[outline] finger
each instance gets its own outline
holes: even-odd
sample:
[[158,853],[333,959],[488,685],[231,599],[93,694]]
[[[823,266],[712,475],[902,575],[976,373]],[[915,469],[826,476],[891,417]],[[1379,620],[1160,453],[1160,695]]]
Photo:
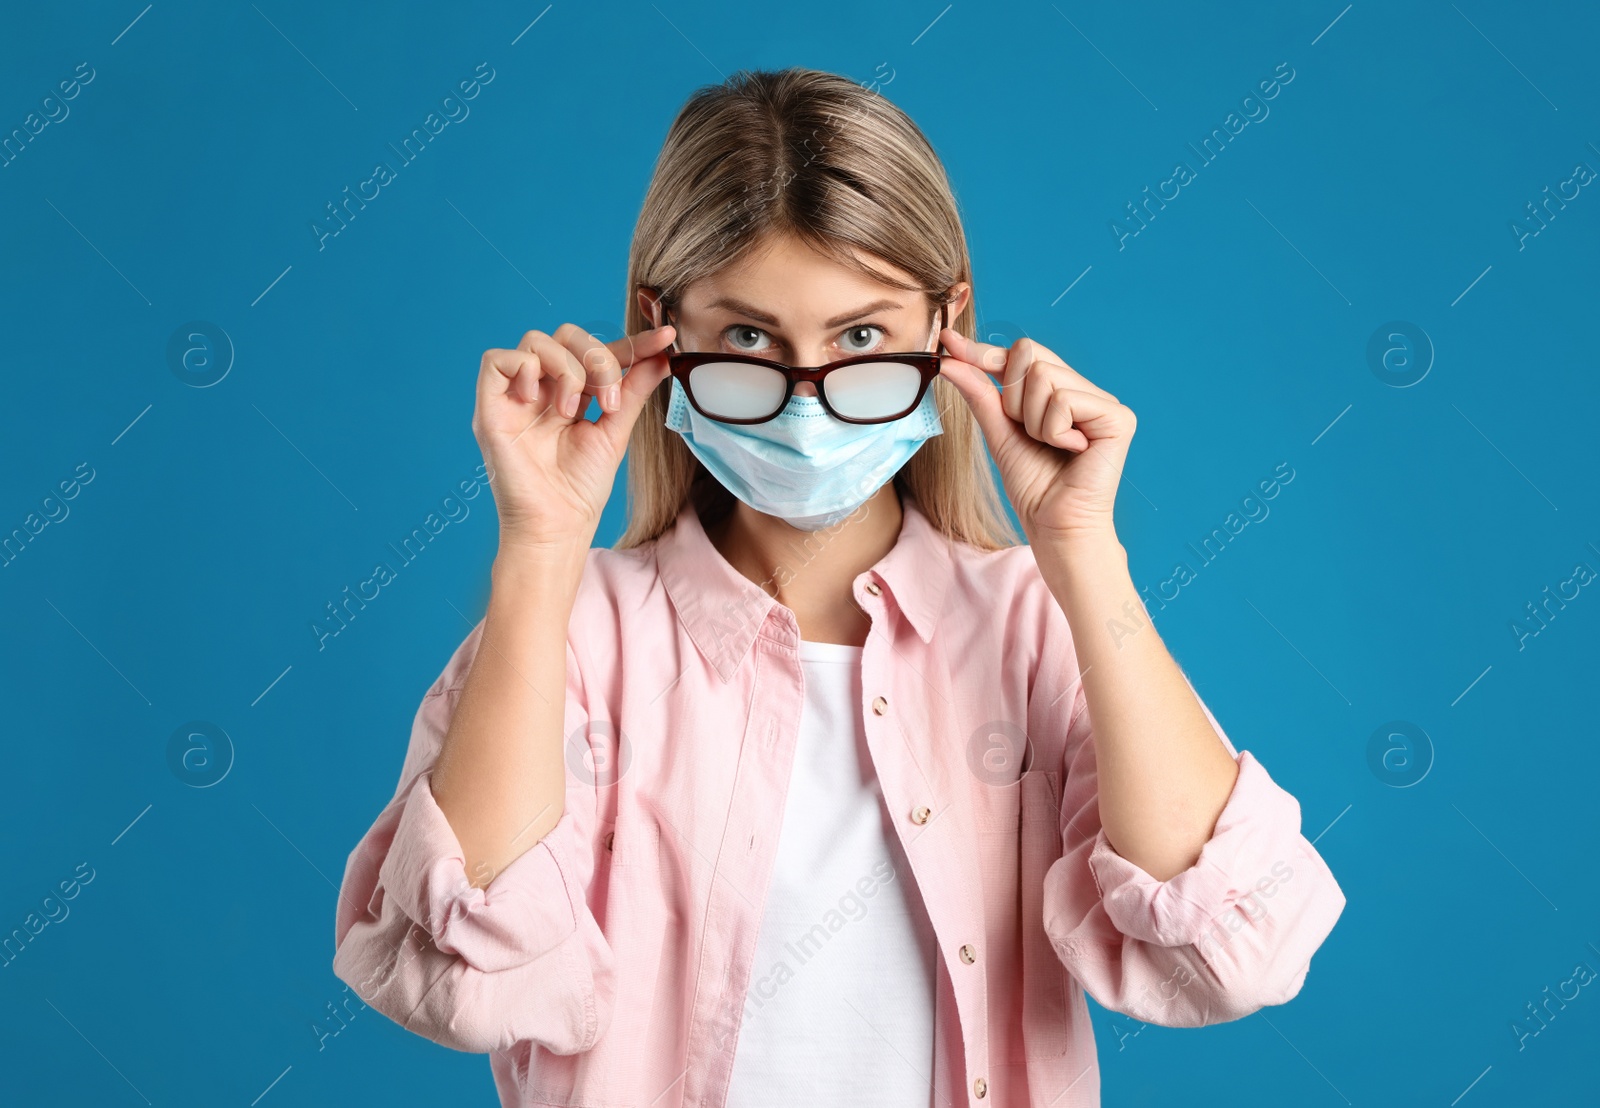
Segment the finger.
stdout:
[[[579,365],[582,377],[578,390],[583,396],[594,395],[600,402],[603,411],[615,406],[609,402],[612,395],[610,387],[621,379],[622,368],[612,350],[590,333],[568,321],[557,328],[552,337],[570,352]],[[586,409],[587,401],[583,399],[582,404]]]
[[1087,386],[1086,392],[1095,388],[1064,364],[1047,348],[1028,337],[1021,337],[1008,349],[1002,392],[1008,414],[1024,424],[1030,435],[1039,438],[1039,419],[1057,387]]
[[527,403],[536,397],[543,370],[538,356],[530,351],[519,348],[514,350],[502,349],[489,349],[482,357],[478,382],[478,399],[481,407],[485,401],[505,396]]
[[[666,350],[676,337],[676,329],[670,325],[664,325],[629,336],[624,336],[605,345],[621,367],[631,367]],[[624,402],[623,391],[621,385],[614,385],[610,394],[600,393],[603,411],[617,411]]]
[[941,334],[941,341],[959,359],[1000,378],[999,391],[1003,409],[1008,417],[1018,422],[1022,421],[1022,388],[1017,387],[1018,374],[1013,370],[1012,349],[980,342],[963,336],[952,328],[946,328]]
[[[1007,440],[1007,436],[1016,433],[1015,426],[1004,411],[1000,394],[995,384],[984,370],[958,357],[943,355],[940,360],[940,373],[956,387],[969,405],[992,451]],[[969,343],[973,346],[981,346],[985,344]]]
[[1032,362],[1052,364],[1062,371],[1061,376],[1066,379],[1062,382],[1068,387],[1087,392],[1096,393],[1114,403],[1120,402],[1113,394],[1090,381],[1053,351],[1033,339],[1025,337],[1018,342],[1027,344]]
[[614,340],[607,345],[624,368],[666,350],[676,337],[676,330],[672,325],[668,324]]
[[990,374],[1000,374],[1004,372],[1008,348],[987,344],[968,338],[952,328],[947,327],[940,332],[940,340],[948,351],[961,361]]
[[[1029,363],[1042,361],[1058,365],[1065,369],[1069,386],[1084,391],[1097,393],[1114,403],[1120,402],[1113,394],[1090,381],[1080,373],[1072,368],[1058,355],[1035,340],[1025,337],[1009,348],[980,343],[965,339],[952,329],[947,328],[941,335],[941,339],[952,352],[970,363],[979,365],[991,372],[997,372],[993,363],[975,360],[982,351],[1001,351],[1006,359],[1005,373],[1010,373],[1012,356],[1020,345],[1025,352],[1023,366]],[[964,342],[973,356],[969,357],[951,344],[952,339],[956,342]],[[1020,404],[1012,418],[1022,420]],[[1002,394],[1014,391],[1002,385]]]
[[1000,387],[1004,409],[1011,418],[1026,426],[1028,417],[1028,391],[1034,390],[1036,398],[1034,408],[1040,408],[1048,399],[1048,389],[1037,388],[1037,378],[1029,372],[1035,361],[1035,345],[1028,338],[1021,338],[1004,350],[1006,359]]
[[1089,440],[1083,431],[1073,426],[1074,413],[1069,394],[1070,390],[1062,388],[1051,390],[1040,414],[1038,431],[1029,430],[1039,441],[1076,452],[1087,449]]
[[585,371],[573,352],[553,337],[537,330],[531,330],[525,334],[518,348],[538,354],[542,373],[536,383],[541,386],[539,396],[542,403],[540,414],[544,412],[569,420],[582,417],[584,405],[581,393],[585,380]]
[[613,447],[619,454],[625,450],[635,424],[648,399],[670,372],[670,362],[667,353],[658,351],[655,355],[633,362],[618,386],[620,399],[616,408],[602,413],[595,423],[608,435]]
[[574,324],[564,323],[553,336],[576,357],[584,370],[585,380],[581,391],[596,396],[603,412],[617,410],[621,402],[620,382],[625,368],[636,360],[652,355],[670,344],[674,333],[668,327],[654,328],[634,336],[626,336],[611,343],[604,343]]
[[1068,387],[1058,387],[1052,393],[1048,419],[1041,418],[1041,435],[1035,437],[1049,445],[1076,450],[1087,448],[1090,442],[1126,435],[1132,427],[1132,413],[1125,407],[1095,393]]
[[1044,415],[1057,389],[1071,387],[1066,367],[1047,362],[1034,362],[1025,380],[1014,387],[1014,391],[1022,394],[1022,422],[1030,436],[1043,441],[1041,429]]
[[635,361],[655,354],[671,343],[675,333],[671,327],[654,328],[632,336],[625,336],[610,343],[604,343],[574,324],[566,323],[557,329],[553,336],[576,357],[585,374],[581,393],[595,395],[603,412],[615,411],[621,403],[620,383],[624,369]]
[[537,396],[538,387],[537,380],[542,371],[538,355],[521,349],[509,350],[496,348],[487,350],[482,357],[476,388],[476,408],[473,422],[474,432],[478,431],[482,422],[490,419],[504,410],[503,401],[507,396],[526,405],[529,395]]

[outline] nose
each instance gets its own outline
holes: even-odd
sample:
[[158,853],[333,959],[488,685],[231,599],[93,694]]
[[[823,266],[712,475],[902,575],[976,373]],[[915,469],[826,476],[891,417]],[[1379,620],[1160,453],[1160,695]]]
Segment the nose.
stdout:
[[800,382],[795,385],[794,394],[800,396],[809,396],[813,397],[817,395],[817,391],[813,382]]

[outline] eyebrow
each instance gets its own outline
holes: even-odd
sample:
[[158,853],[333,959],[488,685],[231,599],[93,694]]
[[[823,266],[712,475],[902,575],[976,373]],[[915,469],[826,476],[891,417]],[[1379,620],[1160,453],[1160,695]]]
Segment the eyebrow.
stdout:
[[[734,297],[724,296],[712,301],[707,305],[708,309],[723,308],[758,320],[769,325],[778,326],[780,322],[776,317]],[[863,306],[856,310],[835,317],[825,322],[823,327],[830,328],[836,327],[881,310],[896,310],[905,306],[894,300],[882,299]]]

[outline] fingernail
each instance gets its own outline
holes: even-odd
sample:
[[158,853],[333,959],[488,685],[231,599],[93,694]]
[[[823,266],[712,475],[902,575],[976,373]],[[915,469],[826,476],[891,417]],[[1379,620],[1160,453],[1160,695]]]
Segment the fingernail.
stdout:
[[617,411],[620,407],[620,385],[612,384],[605,389],[605,405],[608,411]]
[[564,404],[564,415],[569,418],[575,415],[577,411],[580,397],[576,394],[569,395]]

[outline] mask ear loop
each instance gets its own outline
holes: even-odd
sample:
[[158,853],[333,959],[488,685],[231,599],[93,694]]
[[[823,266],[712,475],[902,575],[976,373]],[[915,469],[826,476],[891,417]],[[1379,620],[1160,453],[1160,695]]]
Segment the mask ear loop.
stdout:
[[940,305],[940,326],[934,337],[934,354],[941,354],[945,352],[941,339],[942,332],[948,325],[948,304],[943,302]]
[[[671,311],[659,289],[649,286],[644,286],[655,294],[655,301],[661,312],[662,326],[672,325],[676,328],[671,319]],[[672,354],[681,352],[678,342],[678,337],[676,333],[674,338],[667,348],[666,353]]]
[[[941,356],[946,352],[940,337],[942,332],[948,325],[948,302],[940,302],[940,326],[934,337],[934,355]],[[931,382],[928,392],[932,393]]]

